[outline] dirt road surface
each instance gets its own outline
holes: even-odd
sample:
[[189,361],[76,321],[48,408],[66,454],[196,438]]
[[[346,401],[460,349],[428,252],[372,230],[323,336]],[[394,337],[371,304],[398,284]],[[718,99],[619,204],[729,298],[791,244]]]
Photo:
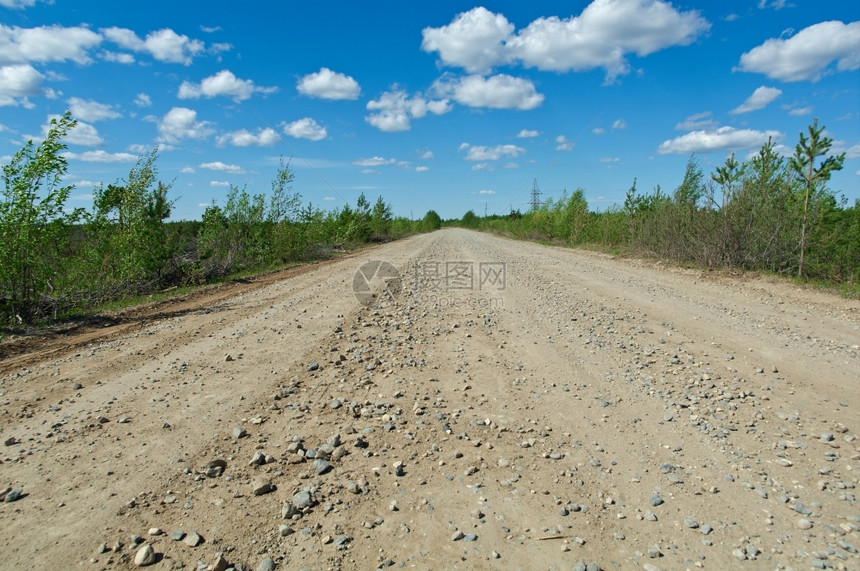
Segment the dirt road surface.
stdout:
[[860,506],[857,502],[860,450],[860,303],[763,279],[717,276],[450,229],[411,238],[265,280],[115,317],[98,327],[6,343],[0,368],[0,492],[0,567],[7,569],[129,569],[142,562],[156,569],[582,569],[860,569]]

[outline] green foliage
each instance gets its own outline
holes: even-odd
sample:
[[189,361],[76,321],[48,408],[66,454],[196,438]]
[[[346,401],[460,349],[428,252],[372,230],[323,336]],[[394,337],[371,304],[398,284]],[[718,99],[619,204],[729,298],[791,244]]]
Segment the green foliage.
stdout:
[[695,157],[689,158],[681,184],[668,196],[658,185],[651,194],[639,193],[636,178],[626,193],[623,205],[603,212],[589,212],[583,190],[545,201],[540,208],[528,212],[473,220],[469,217],[470,223],[495,231],[531,239],[577,245],[598,244],[605,248],[640,253],[704,266],[767,271],[786,274],[798,273],[814,279],[848,284],[849,288],[860,280],[860,201],[849,207],[837,201],[826,185],[831,173],[843,167],[844,155],[828,156],[832,144],[816,121],[800,139],[793,158],[788,162],[777,153],[771,139],[747,162],[739,162],[733,154],[707,178]]
[[370,224],[372,235],[378,240],[384,239],[391,233],[392,213],[392,209],[390,205],[386,203],[380,195],[372,208]]
[[173,262],[177,247],[176,243],[168,238],[164,223],[170,216],[173,203],[168,197],[171,186],[158,180],[157,166],[158,148],[141,155],[125,181],[94,188],[93,210],[85,227],[86,241],[81,253],[89,263],[88,278],[94,284],[100,284],[102,288],[90,287],[87,293],[97,299],[114,297],[119,290],[126,294],[147,291],[162,284],[174,269]]
[[260,194],[250,195],[245,187],[239,188],[233,185],[228,192],[225,205],[220,207],[213,203],[204,212],[203,221],[198,240],[198,249],[201,259],[204,263],[204,274],[208,277],[226,274],[243,270],[252,267],[265,265],[269,258],[268,240],[272,223],[266,221],[265,195]]
[[[37,146],[30,140],[4,167],[0,207],[0,322],[33,321],[125,297],[155,293],[162,289],[329,255],[337,249],[443,227],[443,219],[432,209],[418,222],[392,215],[392,208],[380,196],[372,206],[363,193],[354,204],[326,211],[302,202],[293,188],[295,177],[288,162],[280,161],[268,196],[232,186],[223,205],[212,203],[197,222],[168,222],[172,210],[171,185],[158,180],[156,149],[141,156],[125,180],[95,188],[92,213],[64,208],[72,187],[61,182],[67,171],[62,139],[76,124],[68,113],[52,122],[45,140]],[[728,267],[792,274],[843,285],[856,293],[860,279],[860,200],[849,206],[826,187],[832,173],[842,168],[846,154],[831,156],[832,141],[816,121],[801,138],[792,158],[784,161],[769,140],[749,162],[738,162],[733,154],[707,178],[694,157],[689,158],[681,184],[669,195],[658,186],[648,195],[639,192],[635,178],[622,205],[602,212],[590,212],[583,188],[548,200],[535,210],[482,217],[469,209],[456,224],[530,239],[651,255],[709,267]]]
[[425,215],[422,220],[420,226],[421,231],[428,232],[440,229],[442,225],[442,220],[440,216],[433,210],[429,210]]
[[480,220],[473,210],[469,210],[462,216],[461,223],[462,227],[466,228],[477,229],[480,223]]
[[826,156],[832,146],[832,139],[823,136],[824,127],[818,127],[818,118],[808,129],[809,137],[800,132],[800,142],[796,145],[795,154],[790,160],[791,168],[804,191],[803,214],[802,218],[800,242],[800,254],[798,268],[798,276],[802,276],[804,272],[804,262],[808,230],[810,225],[819,222],[814,216],[819,212],[821,198],[827,199],[826,193],[822,196],[821,185],[830,179],[832,172],[842,170],[845,157],[844,151],[841,155],[827,157],[818,167],[814,166],[817,158]]
[[52,119],[45,139],[36,146],[31,139],[11,159],[8,165],[3,166],[3,192],[0,204],[0,313],[8,318],[31,320],[57,311],[59,307],[56,292],[65,276],[63,270],[68,261],[69,227],[80,219],[80,211],[65,212],[64,206],[73,186],[61,184],[61,179],[67,172],[67,161],[61,152],[67,148],[61,139],[77,124],[68,112],[58,119]]

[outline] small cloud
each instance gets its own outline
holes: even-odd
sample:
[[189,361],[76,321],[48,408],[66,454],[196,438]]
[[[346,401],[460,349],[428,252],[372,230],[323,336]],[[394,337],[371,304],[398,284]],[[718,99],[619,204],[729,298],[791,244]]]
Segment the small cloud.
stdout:
[[370,158],[362,158],[357,160],[352,163],[358,166],[372,167],[395,164],[397,163],[397,160],[392,158],[390,159],[386,159],[382,157],[375,156]]
[[523,129],[515,136],[518,138],[533,138],[539,136],[539,131],[535,130],[531,130]]
[[612,129],[616,129],[618,130],[627,128],[626,127],[626,122],[622,119],[618,119],[612,123]]
[[230,174],[241,174],[245,172],[239,165],[226,164],[220,161],[216,161],[214,162],[209,162],[200,164],[199,168],[216,171],[229,173]]
[[428,150],[420,154],[419,159],[424,160],[429,160],[434,158],[434,156],[433,152]]
[[609,163],[615,163],[620,162],[621,159],[618,157],[606,157],[600,159],[599,158],[600,162]]
[[[65,139],[66,142],[84,146],[96,146],[101,145],[104,141],[94,126],[79,120],[74,127],[70,129]],[[46,124],[42,126],[42,136],[46,136],[50,128],[50,124]],[[59,115],[48,115],[48,121],[54,119],[58,120],[62,117]]]
[[94,122],[107,119],[115,119],[121,117],[121,114],[113,109],[111,105],[97,102],[93,100],[85,100],[77,97],[73,97],[68,100],[69,108],[74,118],[85,121]]
[[466,152],[465,160],[472,161],[481,161],[498,160],[502,158],[517,158],[526,153],[526,149],[512,144],[500,145],[491,147],[485,146],[473,146],[466,143],[462,143],[458,150]]
[[741,114],[750,112],[764,108],[782,94],[781,90],[777,88],[761,86],[756,89],[741,105],[728,112],[731,114]]
[[[150,147],[142,144],[130,144],[127,148],[128,151],[141,155],[150,151]],[[162,150],[165,148],[161,146]]]
[[569,140],[563,135],[559,135],[555,140],[557,144],[555,149],[558,151],[571,151],[574,147],[574,142]]
[[327,196],[326,196],[321,200],[329,202],[337,200],[334,198],[336,197]]
[[260,147],[274,145],[279,139],[277,132],[273,129],[268,127],[264,129],[259,129],[253,133],[245,129],[231,132],[220,135],[216,138],[216,145],[221,146],[228,144],[239,147],[257,146]]
[[156,60],[168,63],[180,63],[184,65],[190,65],[194,57],[202,53],[206,45],[200,40],[192,39],[187,36],[178,34],[171,29],[167,28],[152,32],[142,39],[132,30],[125,28],[112,27],[99,30],[103,38],[131,51],[149,53]]
[[703,112],[689,116],[683,121],[675,125],[675,130],[685,131],[702,130],[713,130],[717,128],[719,124],[711,116],[711,111]]
[[182,107],[174,107],[160,119],[151,117],[147,119],[156,122],[160,135],[157,139],[158,142],[172,144],[184,139],[203,139],[215,132],[211,127],[211,123],[207,121],[198,121],[196,111]]
[[778,143],[784,138],[782,133],[774,130],[762,131],[747,129],[736,129],[732,127],[725,126],[714,130],[703,130],[693,131],[660,144],[657,150],[658,154],[667,154],[672,153],[683,154],[736,151],[759,148],[770,139]]
[[151,97],[145,93],[139,93],[134,100],[134,104],[140,107],[151,107],[152,103]]
[[195,169],[193,167],[189,166],[184,166],[180,171],[180,173],[187,174],[193,174],[195,173]]
[[481,190],[477,193],[480,195],[495,195],[496,193],[496,191],[492,190]]
[[256,86],[253,81],[240,79],[228,70],[222,70],[216,74],[203,79],[200,84],[184,81],[180,86],[178,93],[178,99],[197,99],[201,97],[210,98],[218,96],[230,96],[237,103],[250,98],[255,93],[267,94],[276,92],[279,88]]
[[433,88],[444,97],[452,99],[463,105],[481,108],[531,110],[540,106],[546,97],[542,94],[538,93],[532,81],[503,74],[498,74],[490,77],[477,75],[455,78],[447,76],[435,82]]
[[327,138],[327,132],[326,128],[320,125],[313,119],[306,117],[290,123],[283,126],[284,133],[295,138],[300,138],[317,141]]
[[323,66],[319,72],[309,74],[301,78],[297,83],[297,90],[302,94],[307,96],[333,100],[353,100],[358,99],[361,89],[357,81],[348,75],[335,72]]
[[208,27],[203,25],[200,25],[201,32],[202,31],[206,33],[212,33],[223,30],[221,26]]
[[105,61],[109,62],[122,64],[127,65],[133,64],[135,60],[134,56],[131,54],[119,52],[107,51],[101,52],[101,58]]
[[79,160],[85,162],[105,163],[124,162],[135,162],[139,157],[129,153],[109,153],[103,150],[95,150],[81,153],[64,153],[65,157],[72,160]]
[[496,169],[489,163],[478,163],[473,165],[471,170],[476,171],[486,171],[490,172]]
[[429,167],[425,166],[417,166],[415,169],[416,172],[426,172],[430,170]]
[[448,99],[436,100],[428,100],[419,94],[409,97],[407,93],[395,86],[391,91],[385,92],[377,99],[369,101],[366,105],[366,109],[372,112],[364,118],[366,122],[384,132],[396,132],[409,130],[411,126],[411,120],[425,117],[428,112],[438,115],[444,114],[450,111],[452,107]]
[[790,116],[805,116],[813,114],[813,107],[808,106],[806,107],[802,107],[792,108],[787,111]]
[[599,127],[592,129],[592,133],[596,135],[601,135],[605,133],[607,131],[603,128]]
[[229,187],[230,183],[227,181],[218,181],[212,180],[214,181],[210,181],[210,186],[213,187]]
[[780,10],[786,6],[786,0],[759,0],[758,5],[758,9],[764,9],[771,8],[775,10]]

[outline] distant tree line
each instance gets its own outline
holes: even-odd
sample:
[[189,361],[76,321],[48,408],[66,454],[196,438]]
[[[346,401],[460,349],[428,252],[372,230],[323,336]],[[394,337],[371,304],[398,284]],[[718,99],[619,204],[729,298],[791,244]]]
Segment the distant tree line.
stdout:
[[507,215],[479,217],[471,210],[453,224],[471,228],[489,230],[523,238],[561,243],[574,246],[590,244],[635,255],[646,255],[709,268],[733,268],[771,272],[844,285],[856,296],[860,290],[860,199],[849,205],[826,187],[832,173],[842,168],[846,154],[831,155],[832,140],[824,136],[817,120],[801,135],[793,156],[785,158],[777,153],[770,139],[750,161],[739,162],[733,154],[707,178],[695,156],[689,159],[681,184],[669,194],[658,186],[649,194],[640,193],[635,178],[622,204],[601,212],[590,212],[583,188],[546,201],[538,208],[525,213],[514,211]]
[[157,292],[176,286],[204,284],[224,277],[329,256],[335,251],[453,224],[525,238],[574,245],[593,244],[616,251],[653,256],[704,267],[760,270],[847,285],[856,296],[860,287],[860,199],[849,206],[826,187],[832,173],[842,168],[845,155],[830,156],[832,144],[816,121],[801,138],[791,158],[780,157],[770,140],[750,161],[738,162],[733,155],[708,178],[694,157],[688,161],[682,183],[671,193],[664,193],[658,185],[649,195],[638,192],[635,178],[622,204],[600,213],[589,210],[583,188],[546,202],[532,211],[480,217],[470,210],[459,220],[446,222],[432,209],[419,221],[393,216],[391,206],[380,197],[372,205],[362,193],[354,204],[326,210],[304,203],[292,187],[295,177],[289,163],[280,162],[268,195],[232,186],[223,204],[210,204],[199,221],[168,222],[175,202],[170,198],[171,184],[158,179],[156,149],[141,155],[125,180],[94,188],[92,209],[66,208],[73,186],[62,183],[68,171],[63,137],[77,124],[68,113],[53,121],[42,143],[27,142],[2,169],[3,187],[0,196],[0,326],[36,322],[91,310],[111,301]]
[[441,219],[433,210],[419,222],[393,216],[391,206],[380,197],[372,205],[362,193],[355,204],[325,211],[309,203],[305,205],[292,187],[295,176],[288,162],[280,161],[269,194],[251,193],[245,188],[231,187],[224,202],[207,207],[200,221],[167,222],[175,202],[170,198],[171,184],[158,180],[157,149],[142,154],[125,180],[94,188],[92,209],[66,207],[73,185],[62,184],[68,169],[63,138],[77,124],[68,113],[52,121],[45,139],[37,145],[30,141],[2,168],[3,186],[0,198],[0,326],[37,322],[83,312],[116,300],[157,292],[176,286],[197,285],[245,272],[281,267],[294,262],[328,257],[336,251],[441,227]]

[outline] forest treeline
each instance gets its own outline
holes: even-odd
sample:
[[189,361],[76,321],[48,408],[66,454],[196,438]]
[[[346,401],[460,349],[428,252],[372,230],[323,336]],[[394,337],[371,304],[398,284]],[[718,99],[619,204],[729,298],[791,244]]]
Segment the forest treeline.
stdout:
[[575,246],[588,245],[708,267],[760,270],[847,285],[856,296],[860,279],[860,202],[839,201],[827,185],[832,172],[842,168],[845,155],[831,155],[832,142],[815,121],[801,137],[791,158],[778,155],[771,140],[749,161],[739,162],[732,155],[708,177],[694,157],[689,160],[681,184],[670,194],[657,187],[649,194],[640,193],[635,178],[622,204],[601,212],[590,211],[583,188],[549,201],[532,211],[480,217],[470,210],[459,220],[444,221],[432,209],[419,221],[393,216],[391,206],[380,197],[373,204],[362,194],[354,204],[326,210],[304,203],[293,189],[294,171],[281,159],[267,193],[251,193],[245,188],[231,187],[223,204],[210,204],[199,221],[168,222],[172,210],[171,185],[158,179],[157,149],[142,154],[125,179],[95,188],[91,209],[67,207],[73,185],[63,184],[68,170],[63,139],[76,123],[68,113],[52,122],[42,143],[27,142],[2,169],[3,187],[0,199],[0,326],[44,321],[90,310],[115,300],[158,292],[175,286],[200,285],[232,275],[331,256],[335,251],[453,225]]
[[791,158],[779,155],[770,140],[749,160],[741,163],[732,155],[708,177],[695,157],[690,158],[681,184],[671,192],[665,192],[658,186],[650,193],[640,193],[635,178],[622,204],[601,212],[590,211],[583,188],[546,201],[532,211],[481,217],[470,211],[452,225],[492,231],[521,238],[560,243],[573,246],[594,245],[614,251],[659,258],[709,268],[732,268],[768,272],[837,284],[856,296],[860,287],[860,199],[849,205],[844,198],[838,199],[826,184],[833,172],[843,167],[845,154],[831,155],[832,140],[824,136],[816,120],[801,137]]
[[30,141],[3,167],[3,192],[0,198],[0,326],[44,321],[95,308],[112,301],[153,293],[176,286],[199,285],[243,272],[282,267],[290,263],[328,257],[336,251],[441,227],[441,218],[432,210],[418,222],[393,216],[391,206],[380,197],[372,205],[362,193],[354,204],[326,210],[302,202],[300,195],[292,190],[295,175],[288,163],[280,162],[268,193],[250,193],[246,188],[230,187],[224,203],[207,206],[201,221],[168,222],[174,202],[170,199],[171,184],[158,180],[157,148],[141,155],[125,180],[94,188],[92,207],[71,209],[66,205],[73,187],[62,182],[68,170],[63,137],[77,124],[68,113],[52,122],[44,140],[37,145]]

